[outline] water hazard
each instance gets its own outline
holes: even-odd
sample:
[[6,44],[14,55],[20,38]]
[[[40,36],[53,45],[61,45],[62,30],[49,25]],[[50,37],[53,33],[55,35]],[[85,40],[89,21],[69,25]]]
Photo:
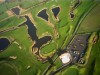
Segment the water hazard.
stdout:
[[48,21],[48,16],[46,12],[46,9],[45,9],[41,11],[40,11],[37,16],[42,18],[47,21]]
[[0,51],[2,51],[6,49],[10,44],[10,41],[6,38],[0,38]]
[[52,9],[53,15],[54,13],[54,15],[56,19],[59,12],[60,12],[60,8],[58,7],[56,7]]
[[10,9],[17,15],[21,14],[20,13],[20,9],[18,7]]
[[47,43],[47,42],[51,40],[51,36],[45,36],[39,39],[36,33],[36,29],[37,30],[33,23],[31,21],[29,17],[27,16],[24,17],[27,19],[27,20],[25,24],[27,25],[28,29],[28,33],[30,36],[33,42],[34,40],[35,42],[35,46],[34,44],[33,48],[36,47],[39,49],[42,45]]

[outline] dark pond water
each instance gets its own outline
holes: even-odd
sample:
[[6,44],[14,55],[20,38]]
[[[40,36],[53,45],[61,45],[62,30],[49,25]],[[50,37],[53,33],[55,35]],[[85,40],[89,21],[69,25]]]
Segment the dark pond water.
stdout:
[[54,8],[53,7],[52,11],[55,17],[56,19],[59,12],[60,12],[60,8],[58,7]]
[[51,36],[45,36],[39,39],[36,33],[36,29],[37,30],[33,23],[31,21],[28,16],[26,16],[24,17],[28,20],[24,23],[27,25],[28,29],[28,33],[33,41],[34,41],[35,39],[36,43],[33,47],[33,48],[36,47],[39,49],[42,45],[47,43],[47,42],[51,40]]
[[74,13],[72,12],[70,12],[70,18],[74,18]]
[[10,41],[6,38],[0,38],[0,51],[2,51],[6,49],[10,43]]
[[20,9],[18,7],[10,9],[17,15],[21,14],[20,13]]
[[48,20],[48,16],[46,12],[46,9],[45,9],[41,11],[40,11],[37,16],[42,18],[46,20],[47,22]]
[[26,24],[28,28],[28,33],[33,41],[35,40],[36,42],[38,39],[36,32],[37,29],[36,28],[27,15],[26,17],[25,15],[26,20],[27,18]]
[[39,39],[38,40],[34,46],[35,47],[37,47],[39,49],[42,45],[47,43],[47,42],[51,40],[51,36],[45,36]]
[[73,8],[75,8],[80,4],[80,0],[76,0],[78,1],[75,3]]

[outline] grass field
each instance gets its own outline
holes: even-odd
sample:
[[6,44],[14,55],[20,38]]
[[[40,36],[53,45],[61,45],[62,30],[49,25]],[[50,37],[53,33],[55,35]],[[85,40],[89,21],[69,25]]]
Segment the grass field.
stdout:
[[0,30],[3,30],[8,28],[8,29],[12,27],[17,27],[17,26],[22,24],[27,20],[24,18],[20,18],[16,16],[12,16],[14,17],[11,17],[7,19],[0,22]]
[[100,30],[100,18],[97,16],[100,16],[100,12],[99,14],[100,10],[100,4],[99,4],[95,6],[86,17],[81,24],[79,28],[78,33],[88,33]]

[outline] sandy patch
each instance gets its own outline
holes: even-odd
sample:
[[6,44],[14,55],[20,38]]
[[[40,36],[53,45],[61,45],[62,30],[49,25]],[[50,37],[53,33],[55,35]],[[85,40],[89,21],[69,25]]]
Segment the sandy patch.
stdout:
[[10,10],[8,10],[7,13],[9,16],[13,16],[14,15],[12,11]]
[[0,0],[0,3],[4,2],[6,0]]

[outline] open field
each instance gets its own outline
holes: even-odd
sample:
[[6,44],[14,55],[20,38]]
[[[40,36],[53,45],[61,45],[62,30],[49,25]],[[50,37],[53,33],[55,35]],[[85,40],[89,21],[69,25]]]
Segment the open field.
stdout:
[[83,22],[82,22],[78,31],[78,33],[88,33],[100,30],[100,18],[97,16],[100,16],[100,4],[98,4],[98,5],[94,7],[91,11],[86,17]]
[[26,20],[25,18],[20,18],[16,16],[12,16],[14,17],[11,17],[6,20],[0,21],[0,31],[4,30],[5,29],[12,28],[10,27],[15,27],[24,23]]

